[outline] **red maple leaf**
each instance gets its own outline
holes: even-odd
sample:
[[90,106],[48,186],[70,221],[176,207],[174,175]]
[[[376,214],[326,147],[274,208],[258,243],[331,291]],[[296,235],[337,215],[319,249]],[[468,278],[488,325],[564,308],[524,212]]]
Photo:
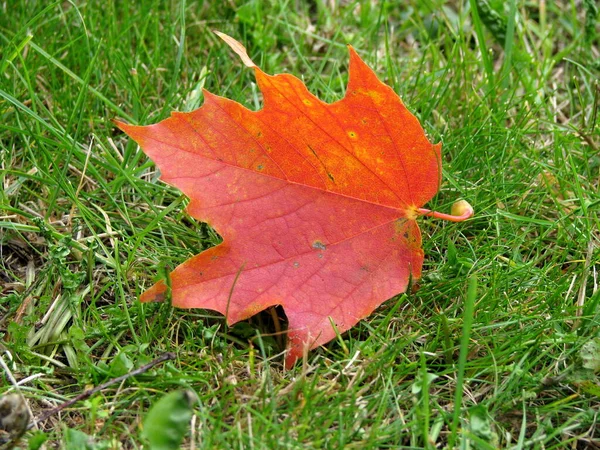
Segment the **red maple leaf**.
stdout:
[[[287,367],[291,366],[306,348],[316,348],[355,325],[388,298],[405,291],[410,279],[419,279],[423,260],[420,231],[415,219],[424,214],[460,221],[472,214],[470,207],[457,213],[459,218],[421,209],[438,191],[441,170],[440,145],[430,143],[419,123],[389,86],[384,85],[350,46],[349,84],[344,99],[327,105],[309,92],[299,78],[286,74],[273,76],[263,73],[249,58],[243,46],[228,36],[218,33],[254,72],[264,97],[264,109],[254,112],[233,101],[204,91],[204,106],[190,113],[174,112],[170,118],[151,126],[135,126],[116,121],[117,126],[134,139],[161,170],[162,180],[181,189],[190,199],[188,214],[213,226],[222,236],[224,242],[184,262],[171,273],[172,302],[176,307],[213,309],[223,314],[231,325],[273,305],[282,305],[289,321]],[[162,300],[167,287],[160,281],[142,295],[141,301]]]

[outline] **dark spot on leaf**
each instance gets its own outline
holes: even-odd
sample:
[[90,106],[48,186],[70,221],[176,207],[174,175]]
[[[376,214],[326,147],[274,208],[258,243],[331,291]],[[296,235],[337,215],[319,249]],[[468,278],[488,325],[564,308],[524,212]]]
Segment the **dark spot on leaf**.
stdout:
[[321,250],[326,250],[326,245],[324,244],[320,241],[314,241],[311,248]]
[[335,180],[332,174],[331,173],[327,173],[328,178],[333,182],[335,183]]
[[408,232],[404,232],[403,235],[404,238],[407,239],[409,238],[409,236]]
[[261,137],[262,136],[262,132],[260,131],[258,131],[257,136],[257,137]]
[[257,165],[257,170],[262,171],[264,169],[264,165],[262,164]]

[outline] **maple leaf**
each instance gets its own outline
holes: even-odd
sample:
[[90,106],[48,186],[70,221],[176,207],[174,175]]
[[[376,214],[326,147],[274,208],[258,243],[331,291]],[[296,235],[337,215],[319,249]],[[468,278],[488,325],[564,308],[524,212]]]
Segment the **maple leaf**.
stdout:
[[[135,126],[116,121],[117,126],[134,139],[161,170],[161,179],[183,191],[191,199],[187,209],[190,215],[213,226],[222,236],[224,241],[181,264],[170,274],[172,305],[183,308],[201,308],[219,311],[230,325],[247,318],[270,306],[282,305],[288,319],[289,350],[285,362],[289,368],[304,351],[324,344],[356,324],[384,301],[406,290],[410,279],[419,279],[424,255],[416,218],[423,214],[460,221],[472,214],[471,206],[455,207],[454,217],[421,208],[438,192],[441,171],[440,144],[431,144],[420,125],[391,88],[382,83],[351,46],[348,89],[344,98],[328,105],[310,93],[299,79],[289,74],[267,75],[251,61],[242,45],[230,37],[217,32],[241,58],[245,65],[253,68],[264,99],[264,108],[254,112],[235,102],[204,91],[204,105],[191,113],[174,112],[168,119],[150,126]],[[141,296],[141,301],[163,300],[167,287],[161,280]]]

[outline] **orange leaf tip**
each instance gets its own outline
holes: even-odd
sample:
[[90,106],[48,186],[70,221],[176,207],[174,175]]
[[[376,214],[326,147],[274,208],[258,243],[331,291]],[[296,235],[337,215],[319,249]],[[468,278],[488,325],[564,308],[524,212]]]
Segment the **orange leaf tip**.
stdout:
[[424,208],[418,208],[418,214],[433,217],[444,220],[455,222],[461,222],[468,219],[474,215],[474,209],[467,201],[463,200],[459,200],[454,203],[451,208],[451,214],[440,213],[436,211],[432,211]]

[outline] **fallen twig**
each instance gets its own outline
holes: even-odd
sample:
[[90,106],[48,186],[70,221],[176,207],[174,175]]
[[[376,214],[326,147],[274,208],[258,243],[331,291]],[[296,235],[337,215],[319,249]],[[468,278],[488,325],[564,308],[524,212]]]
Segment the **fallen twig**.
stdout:
[[26,429],[28,430],[46,420],[53,415],[58,413],[76,403],[87,398],[100,391],[109,387],[114,384],[119,383],[129,378],[143,373],[149,370],[155,366],[168,360],[174,360],[176,357],[175,353],[167,352],[150,362],[130,372],[119,377],[114,378],[96,387],[84,391],[72,399],[66,401],[55,407],[42,413],[37,419],[29,424]]

